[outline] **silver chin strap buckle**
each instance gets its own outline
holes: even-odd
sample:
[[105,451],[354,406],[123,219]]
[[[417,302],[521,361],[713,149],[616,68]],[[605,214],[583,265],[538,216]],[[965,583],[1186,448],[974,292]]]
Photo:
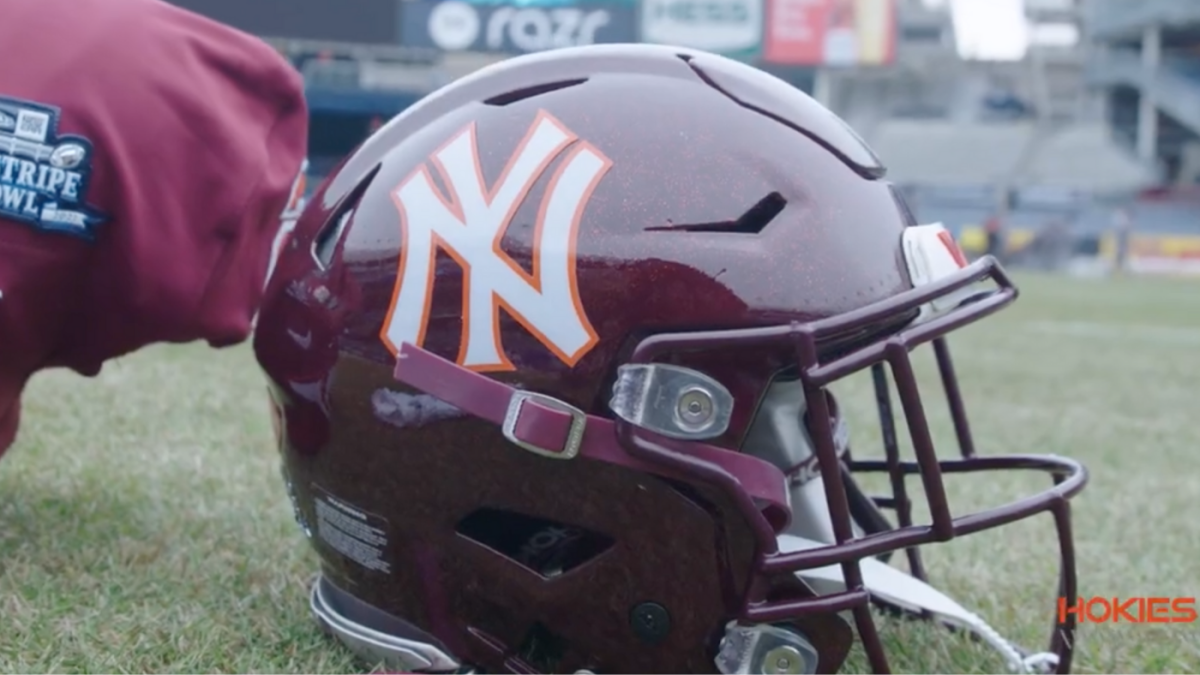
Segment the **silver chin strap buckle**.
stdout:
[[[586,414],[581,410],[555,398],[534,392],[524,391],[513,392],[505,417],[501,426],[502,433],[507,440],[521,448],[539,456],[555,459],[569,460],[577,456],[581,448],[587,420]],[[531,401],[550,409],[570,415],[571,420],[566,439],[561,450],[543,448],[517,438],[515,428],[525,404]]]

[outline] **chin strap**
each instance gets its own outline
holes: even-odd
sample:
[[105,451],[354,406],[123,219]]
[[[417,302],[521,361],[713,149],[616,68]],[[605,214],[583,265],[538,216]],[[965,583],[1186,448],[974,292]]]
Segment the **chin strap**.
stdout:
[[962,609],[961,614],[952,617],[933,611],[934,616],[943,621],[971,632],[994,649],[1004,658],[1009,671],[1017,675],[1036,674],[1045,675],[1056,671],[1059,660],[1058,655],[1050,652],[1029,653],[1005,638],[979,615]]
[[1041,652],[1027,655],[1015,645],[1006,639],[997,631],[976,614],[967,612],[965,616],[968,620],[965,627],[973,633],[977,635],[1004,656],[1009,668],[1015,673],[1020,674],[1032,673],[1039,674],[1046,674],[1054,672],[1058,664],[1058,655],[1047,652]]
[[[542,394],[522,390],[459,366],[455,363],[406,342],[398,354],[393,376],[399,381],[441,401],[453,408],[497,425],[506,439],[516,447],[549,460],[568,461],[577,457],[614,464],[642,472],[673,478],[679,477],[670,469],[629,454],[618,442],[614,422],[585,412],[564,402]],[[791,517],[790,498],[783,473],[774,465],[752,456],[699,442],[680,443],[663,437],[659,443],[695,460],[715,466],[734,476],[745,492],[762,511],[780,515],[783,520]]]
[[[917,615],[928,613],[940,622],[969,631],[997,651],[1004,658],[1011,672],[1019,674],[1052,673],[1058,665],[1058,655],[1047,652],[1029,654],[1006,639],[978,615],[971,612],[942,592],[897,568],[874,558],[867,558],[859,561],[865,587],[872,599],[883,604]],[[797,576],[822,594],[845,591],[840,564],[824,567],[796,572]],[[780,552],[791,552],[826,546],[819,542],[788,534],[779,536]]]

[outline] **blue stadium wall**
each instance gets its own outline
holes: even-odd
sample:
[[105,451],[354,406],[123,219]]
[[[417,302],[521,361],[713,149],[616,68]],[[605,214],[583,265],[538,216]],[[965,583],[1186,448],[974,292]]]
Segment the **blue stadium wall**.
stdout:
[[419,100],[420,95],[416,94],[321,88],[308,88],[306,92],[310,110],[310,131],[309,146],[313,175],[322,176],[338,161],[364,140],[378,124],[383,123]]
[[[253,34],[277,38],[353,46],[394,48],[402,43],[402,0],[166,0],[174,4]],[[308,79],[307,96],[312,117],[310,143],[314,173],[320,174],[361,142],[374,126],[394,116],[419,100],[422,93],[366,90],[352,86],[330,86],[322,77],[320,82]],[[806,91],[812,92],[814,73],[808,68],[766,66],[768,70]],[[288,53],[299,70],[306,72],[305,64],[318,53]],[[354,66],[343,59],[340,63],[352,72]],[[345,78],[347,85],[356,78]]]

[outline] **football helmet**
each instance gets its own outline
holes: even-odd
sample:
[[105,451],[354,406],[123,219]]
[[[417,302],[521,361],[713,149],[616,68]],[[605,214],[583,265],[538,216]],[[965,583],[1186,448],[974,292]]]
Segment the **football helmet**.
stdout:
[[[874,603],[961,627],[993,645],[1019,670],[1069,670],[1074,618],[1055,624],[1049,652],[1030,656],[926,581],[918,548],[1050,511],[1061,542],[1061,596],[1076,597],[1068,502],[1087,482],[1083,466],[1060,456],[976,456],[944,335],[1012,303],[1018,292],[992,257],[969,263],[943,226],[916,223],[873,152],[840,119],[799,90],[753,67],[707,53],[665,46],[611,45],[564,49],[506,60],[448,85],[397,116],[363,143],[316,190],[278,262],[255,336],[255,354],[268,377],[286,484],[299,523],[322,559],[310,606],[324,628],[372,662],[408,672],[835,672],[858,634],[873,669],[889,668],[869,606]],[[952,516],[943,483],[945,473],[1037,469],[1053,476],[1045,491],[1002,508]],[[829,386],[858,371],[872,372],[883,432],[884,460],[851,457],[846,422]],[[931,342],[961,449],[946,459],[936,454],[909,351]],[[931,522],[914,525],[905,477],[920,478]],[[890,479],[891,496],[870,497],[858,477],[874,471]],[[906,420],[913,458],[902,459],[895,414]],[[886,561],[905,550],[908,572]]]

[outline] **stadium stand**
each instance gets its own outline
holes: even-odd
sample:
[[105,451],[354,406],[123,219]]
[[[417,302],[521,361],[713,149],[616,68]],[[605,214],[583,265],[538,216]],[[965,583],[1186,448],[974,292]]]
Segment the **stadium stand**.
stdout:
[[1090,0],[1086,7],[1086,37],[1092,51],[1086,74],[1088,82],[1103,94],[1113,137],[1159,173],[1161,188],[1141,195],[1132,209],[1135,233],[1131,241],[1131,266],[1134,270],[1200,273],[1200,2],[1185,0],[1141,0],[1133,2]]
[[[1115,212],[1129,213],[1133,256],[1200,260],[1200,198],[1183,189],[1200,181],[1200,0],[1023,0],[1033,39],[1023,60],[1007,62],[963,61],[958,55],[951,3],[941,0],[896,0],[895,59],[885,65],[826,67],[761,62],[762,67],[808,91],[848,120],[876,149],[889,167],[889,177],[904,189],[921,221],[943,221],[970,252],[982,252],[986,238],[981,225],[990,218],[1000,221],[1010,264],[1021,264],[1033,250],[1041,267],[1057,255],[1061,267],[1072,257],[1099,255],[1112,260]],[[311,164],[318,179],[378,125],[433,90],[507,55],[404,46],[402,4],[352,0],[332,15],[329,0],[293,0],[303,6],[281,18],[268,8],[283,0],[246,3],[241,0],[171,0],[263,36],[291,59],[306,79],[312,117]],[[1037,36],[1056,32],[1077,35],[1079,39],[1049,42]]]
[[1162,166],[1165,180],[1171,183],[1196,185],[1200,180],[1200,163],[1196,157],[1200,136],[1200,3],[1189,0],[1140,0],[1134,3],[1111,0],[1093,0],[1087,4],[1088,39],[1093,46],[1093,53],[1087,73],[1089,82],[1104,92],[1109,106],[1110,120],[1119,138],[1132,146],[1143,159]]

